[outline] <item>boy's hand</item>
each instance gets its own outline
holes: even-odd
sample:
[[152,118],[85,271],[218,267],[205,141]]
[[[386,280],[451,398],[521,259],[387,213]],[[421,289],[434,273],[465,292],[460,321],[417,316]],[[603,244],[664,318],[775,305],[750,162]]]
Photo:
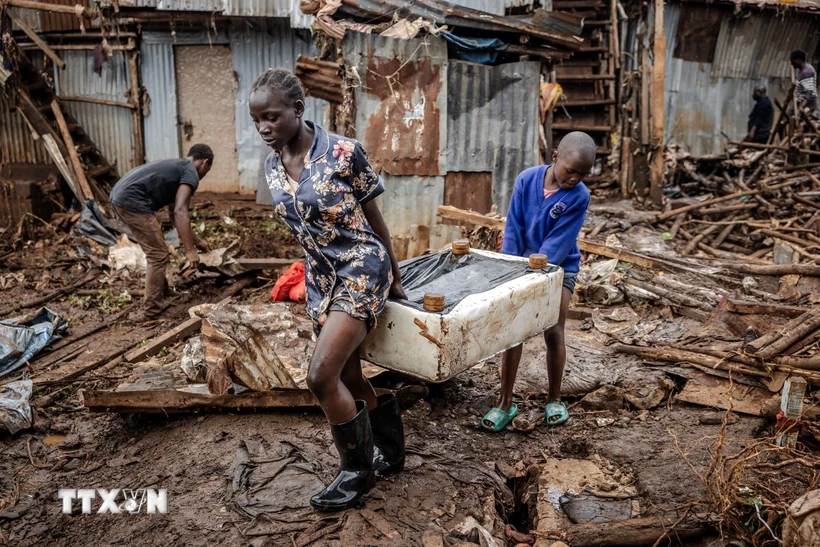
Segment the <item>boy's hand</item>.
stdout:
[[400,279],[396,277],[391,285],[389,294],[392,298],[401,299],[405,299],[407,298]]

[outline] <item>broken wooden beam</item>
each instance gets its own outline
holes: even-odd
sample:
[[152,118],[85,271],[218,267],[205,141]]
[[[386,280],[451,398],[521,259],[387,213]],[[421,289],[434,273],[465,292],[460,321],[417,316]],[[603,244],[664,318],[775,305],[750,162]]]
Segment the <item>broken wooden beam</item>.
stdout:
[[727,306],[728,311],[741,314],[749,314],[772,315],[790,318],[798,317],[806,313],[806,309],[802,307],[779,304],[767,304],[728,299]]
[[285,266],[289,266],[294,263],[302,261],[302,258],[295,259],[279,258],[239,258],[235,261],[242,267],[249,270],[260,270],[277,268]]
[[[320,406],[308,389],[274,390],[262,392],[247,391],[240,394],[220,395],[174,390],[113,391],[83,391],[83,400],[85,407],[92,412],[164,414],[243,410],[255,411],[288,408],[311,408]],[[376,394],[395,393],[400,407],[406,408],[427,396],[428,390],[425,386],[407,386],[396,391],[376,389]]]
[[678,522],[674,519],[666,517],[644,517],[618,521],[580,524],[571,526],[564,531],[564,540],[573,547],[629,547],[658,545],[665,538],[669,538],[669,543],[683,544],[715,531],[715,524],[706,520]]
[[7,5],[20,8],[44,11],[56,13],[75,15],[78,17],[93,17],[92,11],[88,8],[79,4],[75,4],[74,6],[48,3],[32,0],[5,0]]
[[[789,322],[786,327],[775,329],[765,337],[758,340],[769,340],[765,345],[757,344],[757,340],[753,341],[747,348],[754,352],[756,356],[762,359],[770,359],[784,352],[794,344],[798,343],[804,338],[820,327],[820,307],[814,310]],[[773,339],[768,338],[771,334],[775,334]]]
[[68,151],[73,167],[76,179],[83,194],[86,200],[93,200],[94,196],[87,179],[86,174],[68,127],[60,104],[55,97],[51,103],[51,108],[56,120],[65,145]]
[[131,103],[120,101],[116,101],[91,97],[59,95],[59,100],[66,102],[78,102],[108,106],[119,107],[134,110],[138,109],[137,105]]
[[623,261],[647,268],[652,269],[657,268],[656,260],[649,257],[632,252],[622,248],[608,246],[583,239],[579,239],[578,244],[581,251]]
[[504,231],[505,226],[505,219],[489,217],[483,214],[472,211],[468,211],[451,206],[443,205],[438,207],[436,212],[437,216],[447,219],[454,220],[465,224],[484,227],[496,230]]
[[749,264],[720,262],[717,265],[725,269],[729,269],[741,273],[755,275],[777,276],[792,275],[798,275],[814,277],[820,277],[820,265],[808,264],[794,264],[772,265]]
[[9,15],[13,23],[19,27],[44,53],[48,57],[53,61],[58,68],[65,69],[66,64],[58,54],[35,32],[21,19],[12,11],[8,10],[6,13]]
[[138,363],[160,352],[162,348],[170,346],[182,339],[192,335],[200,330],[202,323],[202,318],[198,317],[190,318],[159,337],[153,339],[146,345],[132,350],[125,354],[125,361],[131,363]]
[[15,304],[0,311],[0,318],[1,318],[14,312],[39,306],[47,303],[63,295],[71,292],[85,285],[96,279],[99,275],[99,270],[91,270],[84,278],[76,282],[54,291],[42,297],[20,304]]

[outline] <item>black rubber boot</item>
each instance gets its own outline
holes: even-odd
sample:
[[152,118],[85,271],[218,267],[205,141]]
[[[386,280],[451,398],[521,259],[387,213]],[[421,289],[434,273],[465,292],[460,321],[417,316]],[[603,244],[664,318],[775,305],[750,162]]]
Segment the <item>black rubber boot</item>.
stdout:
[[311,498],[310,503],[315,509],[325,511],[336,511],[346,509],[353,506],[375,486],[376,478],[373,469],[373,436],[365,401],[356,400],[357,415],[349,421],[338,425],[331,425],[331,432],[340,457],[340,469],[334,480],[322,491]]
[[379,406],[370,412],[370,418],[375,447],[374,451],[373,466],[375,473],[379,476],[402,472],[405,462],[405,443],[403,427],[398,403],[394,394],[386,394],[378,397]]

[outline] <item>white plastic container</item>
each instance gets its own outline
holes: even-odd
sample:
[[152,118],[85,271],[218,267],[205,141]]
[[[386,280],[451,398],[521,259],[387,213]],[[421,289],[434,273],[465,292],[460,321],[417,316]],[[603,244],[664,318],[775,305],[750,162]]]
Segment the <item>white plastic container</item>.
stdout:
[[564,270],[556,268],[554,272],[528,271],[528,259],[479,250],[469,251],[496,260],[521,262],[522,275],[491,290],[467,296],[447,313],[431,313],[394,302],[388,302],[374,330],[368,335],[360,349],[360,357],[383,367],[431,382],[442,382],[480,362],[541,333],[558,322]]

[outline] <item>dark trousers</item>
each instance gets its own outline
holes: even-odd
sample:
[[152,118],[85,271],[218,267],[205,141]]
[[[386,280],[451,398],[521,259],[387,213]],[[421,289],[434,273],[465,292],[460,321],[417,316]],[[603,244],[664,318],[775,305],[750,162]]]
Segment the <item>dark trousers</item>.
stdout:
[[166,284],[166,269],[170,261],[170,256],[157,215],[140,214],[131,212],[112,204],[116,212],[129,227],[135,240],[139,244],[146,256],[147,264],[147,269],[144,292],[144,309],[146,317],[156,317],[162,310],[162,305]]

